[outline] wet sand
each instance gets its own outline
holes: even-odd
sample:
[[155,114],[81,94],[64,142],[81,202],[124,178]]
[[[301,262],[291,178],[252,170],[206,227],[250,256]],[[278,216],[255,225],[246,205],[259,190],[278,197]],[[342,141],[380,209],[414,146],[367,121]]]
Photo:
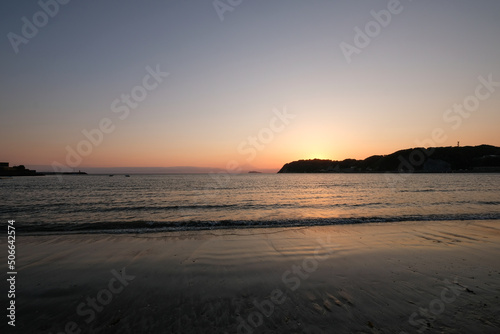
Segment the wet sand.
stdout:
[[[248,229],[167,233],[159,234],[17,236],[16,328],[7,326],[5,316],[0,331],[18,333],[394,333],[500,333],[500,223],[496,221],[443,222],[412,222],[277,229]],[[1,249],[7,250],[4,237],[0,242]],[[3,291],[9,290],[4,280]]]

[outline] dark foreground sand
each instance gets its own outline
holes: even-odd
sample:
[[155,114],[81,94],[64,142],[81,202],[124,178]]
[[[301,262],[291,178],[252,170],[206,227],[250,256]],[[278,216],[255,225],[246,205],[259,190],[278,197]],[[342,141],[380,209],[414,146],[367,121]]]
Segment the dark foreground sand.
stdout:
[[[18,236],[17,241],[16,330],[7,325],[5,314],[0,329],[2,333],[219,333],[415,333],[500,333],[500,223],[496,221],[476,221],[472,222],[414,222],[319,227],[305,228],[229,230],[133,235],[84,235]],[[6,239],[2,238],[0,248],[6,253]],[[4,280],[1,294],[6,296],[7,286]]]

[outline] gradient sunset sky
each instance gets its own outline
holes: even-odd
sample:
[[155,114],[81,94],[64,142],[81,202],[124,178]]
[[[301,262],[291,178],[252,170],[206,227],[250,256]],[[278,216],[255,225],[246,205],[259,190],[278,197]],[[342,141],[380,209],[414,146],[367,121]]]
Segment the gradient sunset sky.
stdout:
[[[67,166],[68,147],[73,150],[86,138],[81,131],[98,128],[102,119],[109,119],[114,127],[75,167],[83,170],[87,167],[204,166],[224,168],[230,160],[247,169],[280,168],[284,163],[299,159],[320,158],[337,159],[354,158],[363,159],[374,154],[388,154],[399,149],[428,145],[436,128],[443,129],[437,146],[490,144],[500,146],[500,87],[480,87],[481,99],[473,97],[484,80],[500,81],[500,0],[473,1],[467,0],[441,1],[427,0],[375,1],[301,1],[295,0],[267,1],[245,0],[235,7],[222,0],[218,2],[218,13],[213,1],[73,1],[63,4],[44,26],[44,14],[38,14],[42,9],[36,1],[2,1],[0,5],[1,51],[0,111],[0,161],[27,165],[51,165],[54,161]],[[126,118],[116,108],[125,106],[120,98],[142,84],[148,69],[170,73],[151,89]],[[356,26],[364,31],[367,24],[373,37],[348,60],[341,48],[343,42],[355,47]],[[12,35],[23,37],[24,16],[32,24],[35,17],[41,23],[36,34],[13,47]],[[396,12],[385,27],[375,21],[372,11],[388,10],[388,6]],[[455,112],[452,106],[466,102],[473,111]],[[277,111],[295,116],[284,122],[276,117]],[[257,137],[253,144],[249,137]]]

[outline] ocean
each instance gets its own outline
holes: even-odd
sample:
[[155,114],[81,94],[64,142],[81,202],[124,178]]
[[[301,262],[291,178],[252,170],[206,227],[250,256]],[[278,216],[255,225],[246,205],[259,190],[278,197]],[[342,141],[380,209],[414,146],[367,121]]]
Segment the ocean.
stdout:
[[57,176],[25,177],[16,177],[0,180],[0,189],[2,226],[10,219],[15,220],[17,233],[34,234],[83,233],[141,233],[209,229],[262,227],[291,227],[298,226],[421,221],[500,220],[500,174],[240,174],[236,175],[220,174],[180,174],[176,175],[113,175],[64,175],[61,182]]

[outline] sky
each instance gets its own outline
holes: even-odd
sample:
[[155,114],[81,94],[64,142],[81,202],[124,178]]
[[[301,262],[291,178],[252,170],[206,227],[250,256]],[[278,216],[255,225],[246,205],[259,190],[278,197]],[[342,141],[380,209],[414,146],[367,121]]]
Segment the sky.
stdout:
[[340,160],[347,158],[363,159],[374,154],[389,154],[400,149],[416,147],[492,144],[500,147],[500,2],[496,0],[466,1],[405,0],[375,1],[278,0],[154,1],[92,1],[60,0],[22,1],[7,0],[0,3],[0,117],[0,161],[29,166],[45,165],[60,168],[82,169],[94,167],[159,167],[180,166],[215,167],[229,170],[278,169],[289,161],[317,158]]

